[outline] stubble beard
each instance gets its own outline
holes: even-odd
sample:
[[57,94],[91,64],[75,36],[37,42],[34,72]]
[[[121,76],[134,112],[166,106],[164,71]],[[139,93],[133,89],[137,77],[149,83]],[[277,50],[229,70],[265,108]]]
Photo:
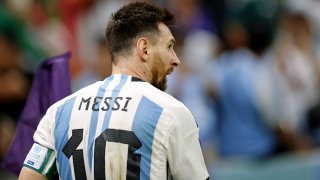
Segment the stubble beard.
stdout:
[[164,67],[165,67],[165,65],[161,60],[159,57],[153,60],[155,60],[154,66],[152,72],[152,79],[151,84],[155,87],[162,91],[165,91],[167,88],[167,72]]
[[162,91],[165,91],[167,88],[167,79],[166,74],[162,75],[160,75],[159,71],[155,70],[153,72],[153,78],[151,84],[157,88]]

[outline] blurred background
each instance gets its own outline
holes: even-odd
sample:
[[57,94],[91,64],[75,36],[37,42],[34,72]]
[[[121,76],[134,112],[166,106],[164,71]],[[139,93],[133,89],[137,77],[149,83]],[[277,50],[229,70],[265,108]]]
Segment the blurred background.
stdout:
[[[174,48],[182,63],[169,78],[168,93],[180,100],[191,110],[197,121],[200,129],[200,139],[207,166],[212,178],[219,180],[320,180],[320,174],[320,53],[320,0],[153,0],[149,1],[168,8],[177,16],[177,27],[172,30],[177,42]],[[0,0],[0,161],[4,158],[15,132],[16,125],[31,86],[35,70],[44,59],[71,50],[73,55],[70,64],[73,92],[98,80],[102,80],[111,73],[111,64],[104,40],[104,31],[110,15],[130,0]],[[0,172],[0,179],[17,179],[3,168]]]

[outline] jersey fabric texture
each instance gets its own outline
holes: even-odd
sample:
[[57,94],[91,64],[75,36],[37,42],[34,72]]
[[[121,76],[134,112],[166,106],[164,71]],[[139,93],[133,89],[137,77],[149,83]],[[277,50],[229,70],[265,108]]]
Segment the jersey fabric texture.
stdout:
[[166,93],[159,90],[150,84],[132,76],[116,74],[80,90],[56,103],[48,109],[46,114],[42,119],[34,135],[34,141],[47,148],[55,151],[57,168],[60,179],[107,179],[111,180],[126,179],[153,179],[157,180],[170,179],[196,180],[207,179],[209,175],[206,168],[199,141],[199,132],[196,122],[191,113],[183,104]]

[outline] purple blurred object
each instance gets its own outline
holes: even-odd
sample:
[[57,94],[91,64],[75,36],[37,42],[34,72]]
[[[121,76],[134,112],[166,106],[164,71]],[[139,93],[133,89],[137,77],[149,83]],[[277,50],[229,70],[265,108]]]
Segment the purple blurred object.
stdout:
[[69,60],[71,57],[71,52],[67,52],[63,54],[53,57],[47,59],[40,65],[35,74],[35,76],[27,101],[20,117],[18,123],[15,136],[10,148],[1,166],[6,169],[13,172],[14,174],[19,175],[24,162],[25,158],[33,144],[33,135],[41,119],[44,115],[49,107],[56,102],[67,96],[71,94],[71,84],[69,66]]

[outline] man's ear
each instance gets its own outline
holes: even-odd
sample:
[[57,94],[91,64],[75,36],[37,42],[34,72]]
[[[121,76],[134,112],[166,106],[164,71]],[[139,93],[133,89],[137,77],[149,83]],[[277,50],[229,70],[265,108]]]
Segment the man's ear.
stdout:
[[142,60],[146,61],[147,60],[149,56],[148,51],[149,45],[150,47],[149,41],[145,38],[139,38],[137,42],[137,49],[138,53]]

